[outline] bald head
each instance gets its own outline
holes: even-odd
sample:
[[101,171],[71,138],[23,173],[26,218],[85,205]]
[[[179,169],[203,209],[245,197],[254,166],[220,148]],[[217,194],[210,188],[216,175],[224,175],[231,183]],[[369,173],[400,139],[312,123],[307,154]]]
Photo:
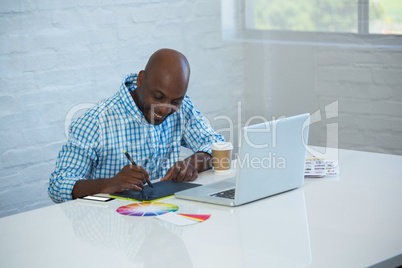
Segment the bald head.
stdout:
[[173,82],[173,80],[180,80],[185,83],[186,87],[187,87],[189,81],[190,73],[190,67],[188,62],[185,56],[181,53],[175,50],[171,49],[160,49],[153,54],[149,59],[147,64],[145,68],[145,79],[159,77],[156,79],[174,79],[169,82]]
[[175,50],[169,49],[160,49],[151,56],[144,70],[140,71],[137,78],[137,88],[131,94],[138,107],[142,112],[149,123],[156,124],[160,124],[170,115],[179,109],[186,94],[190,75],[190,66],[185,56],[181,53]]

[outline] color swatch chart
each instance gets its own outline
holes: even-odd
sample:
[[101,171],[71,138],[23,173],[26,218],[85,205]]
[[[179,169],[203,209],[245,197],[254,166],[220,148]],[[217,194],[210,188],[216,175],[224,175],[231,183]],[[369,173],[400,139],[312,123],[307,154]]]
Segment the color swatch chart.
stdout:
[[179,226],[183,226],[190,225],[202,222],[210,218],[211,214],[187,214],[175,213],[169,212],[171,213],[167,213],[157,216],[156,218]]
[[173,204],[157,202],[143,202],[141,203],[135,203],[119,207],[116,211],[121,214],[123,215],[134,216],[156,216],[161,215],[168,212],[173,212],[178,211],[179,207]]

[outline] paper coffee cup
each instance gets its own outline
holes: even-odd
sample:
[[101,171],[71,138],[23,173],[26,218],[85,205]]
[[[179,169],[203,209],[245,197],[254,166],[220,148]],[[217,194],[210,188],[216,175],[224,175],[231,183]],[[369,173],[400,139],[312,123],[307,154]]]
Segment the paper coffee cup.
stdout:
[[211,147],[213,159],[212,158],[213,165],[215,172],[222,173],[230,172],[231,168],[232,152],[233,148],[232,144],[229,142],[219,142],[217,143],[213,143]]

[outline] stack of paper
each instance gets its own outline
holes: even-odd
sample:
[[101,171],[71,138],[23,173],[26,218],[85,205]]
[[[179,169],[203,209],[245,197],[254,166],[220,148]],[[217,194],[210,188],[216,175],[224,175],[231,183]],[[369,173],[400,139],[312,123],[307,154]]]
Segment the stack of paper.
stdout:
[[339,165],[337,160],[328,160],[317,158],[308,158],[307,160],[306,158],[305,173],[305,177],[308,177],[321,178],[325,176],[334,176],[339,175]]

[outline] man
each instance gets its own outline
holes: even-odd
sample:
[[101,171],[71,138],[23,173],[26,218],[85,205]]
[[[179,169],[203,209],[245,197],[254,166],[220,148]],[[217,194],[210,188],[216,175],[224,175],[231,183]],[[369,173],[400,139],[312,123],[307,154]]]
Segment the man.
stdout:
[[[160,49],[150,57],[145,69],[136,74],[127,75],[120,89],[114,96],[99,103],[73,122],[69,130],[68,142],[62,148],[59,154],[55,170],[51,175],[48,192],[54,202],[61,202],[96,193],[112,193],[129,189],[141,191],[147,179],[153,180],[192,181],[198,177],[198,173],[211,168],[211,146],[213,142],[224,141],[223,137],[219,135],[203,120],[203,116],[194,108],[190,98],[186,95],[190,74],[189,64],[184,55],[177,51],[169,49]],[[180,146],[192,149],[194,154],[186,159],[179,161]],[[137,165],[131,165],[123,152],[128,152]]]

